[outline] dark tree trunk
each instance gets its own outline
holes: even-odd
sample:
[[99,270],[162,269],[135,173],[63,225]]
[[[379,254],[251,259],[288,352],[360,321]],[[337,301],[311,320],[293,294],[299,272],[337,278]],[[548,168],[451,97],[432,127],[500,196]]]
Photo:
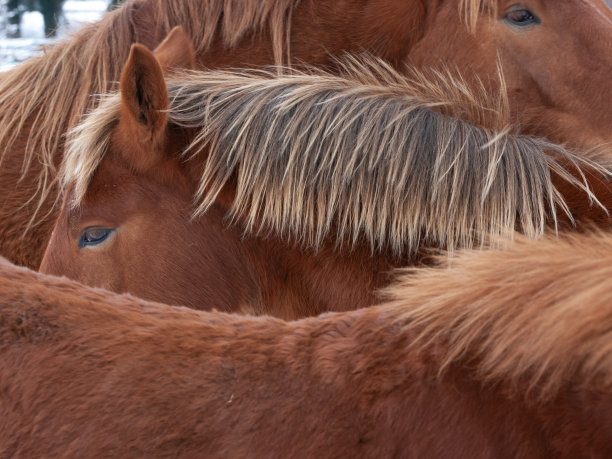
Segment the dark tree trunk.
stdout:
[[40,6],[40,10],[43,16],[44,22],[45,32],[45,36],[50,37],[55,37],[58,26],[58,20],[61,14],[64,0],[39,0]]
[[19,38],[21,34],[20,24],[24,8],[20,0],[8,0],[6,5],[7,11],[7,22],[8,24],[7,37],[12,38]]

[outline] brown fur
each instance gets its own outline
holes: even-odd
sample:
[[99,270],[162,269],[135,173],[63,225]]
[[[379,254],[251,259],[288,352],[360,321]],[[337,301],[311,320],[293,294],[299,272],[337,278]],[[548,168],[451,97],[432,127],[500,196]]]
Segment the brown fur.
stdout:
[[[74,180],[41,267],[42,272],[66,275],[82,282],[159,301],[197,307],[205,294],[214,308],[292,318],[371,305],[376,301],[374,290],[388,284],[391,268],[422,262],[423,248],[454,248],[494,244],[500,236],[511,236],[516,227],[532,238],[541,237],[547,224],[555,231],[559,209],[573,219],[575,206],[581,223],[596,219],[603,228],[610,225],[608,209],[612,204],[608,169],[547,142],[479,127],[433,111],[428,102],[447,92],[444,110],[453,113],[473,113],[476,119],[494,126],[496,110],[476,106],[471,92],[443,90],[457,87],[447,81],[413,83],[385,67],[351,61],[355,68],[345,67],[343,78],[321,73],[273,78],[268,74],[193,73],[172,82],[168,129],[149,123],[144,130],[136,125],[167,106],[165,100],[143,117],[128,109],[141,99],[158,100],[137,89],[110,97],[77,129],[66,157],[64,183]],[[122,77],[165,94],[164,82],[154,60],[134,54]],[[78,239],[91,226],[115,229],[111,237],[98,246],[79,248]],[[157,139],[165,135],[167,148],[146,149],[149,157],[142,159],[141,144],[149,140],[149,129]],[[587,182],[577,167],[591,169]],[[596,196],[586,186],[598,183]]]
[[610,300],[612,237],[607,232],[588,235],[570,235],[559,241],[548,239],[534,243],[521,238],[505,250],[488,254],[466,251],[451,259],[440,259],[440,264],[449,266],[448,270],[433,269],[405,270],[400,281],[385,292],[393,299],[389,304],[404,309],[407,297],[411,306],[403,317],[414,327],[422,328],[413,346],[424,349],[443,339],[448,344],[448,352],[442,361],[440,372],[468,355],[476,361],[478,374],[487,381],[501,381],[528,388],[541,398],[552,397],[570,381],[581,381],[586,385],[594,384],[612,388],[612,304]]
[[[130,46],[135,40],[153,49],[175,25],[182,25],[194,42],[199,67],[257,67],[274,63],[287,63],[290,55],[292,64],[303,63],[334,68],[332,56],[365,50],[390,62],[394,68],[402,70],[405,60],[419,68],[439,67],[441,63],[468,76],[470,86],[479,78],[488,88],[497,86],[497,58],[502,62],[511,102],[511,115],[525,133],[546,136],[557,142],[570,142],[575,146],[595,145],[609,140],[610,102],[605,96],[612,65],[607,47],[610,14],[600,0],[593,0],[600,11],[579,0],[567,0],[558,9],[556,0],[525,2],[528,8],[534,2],[546,25],[523,34],[515,33],[500,20],[491,22],[488,10],[479,16],[472,14],[481,11],[479,2],[427,2],[419,0],[344,0],[335,2],[311,0],[244,0],[237,9],[233,0],[135,0],[129,2],[98,24],[90,26],[71,40],[48,49],[45,55],[3,75],[0,85],[0,106],[4,115],[0,120],[0,142],[3,146],[0,189],[3,200],[0,204],[0,252],[15,262],[37,266],[52,225],[57,197],[56,170],[63,153],[62,135],[97,101],[90,96],[116,89],[120,70],[128,55]],[[511,5],[499,0],[499,15]],[[546,2],[554,2],[555,6],[546,8]]]
[[451,269],[433,269],[406,276],[393,290],[395,300],[382,306],[294,322],[199,312],[156,304],[86,288],[68,280],[49,277],[0,263],[0,454],[11,456],[172,456],[251,457],[255,456],[310,457],[314,456],[371,457],[609,457],[612,452],[612,298],[608,280],[612,277],[612,238],[608,235],[582,235],[563,241],[522,242],[504,251],[468,252],[453,260]]

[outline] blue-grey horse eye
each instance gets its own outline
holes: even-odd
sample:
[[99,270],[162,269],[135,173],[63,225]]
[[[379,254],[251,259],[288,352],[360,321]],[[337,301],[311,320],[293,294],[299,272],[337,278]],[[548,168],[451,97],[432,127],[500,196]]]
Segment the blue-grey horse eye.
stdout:
[[82,234],[79,240],[79,248],[82,248],[90,246],[95,246],[105,241],[108,237],[115,229],[107,228],[93,227],[91,228],[87,228]]
[[504,20],[509,23],[513,25],[523,27],[532,25],[541,24],[541,20],[535,15],[531,11],[524,9],[517,9],[509,12],[504,16]]

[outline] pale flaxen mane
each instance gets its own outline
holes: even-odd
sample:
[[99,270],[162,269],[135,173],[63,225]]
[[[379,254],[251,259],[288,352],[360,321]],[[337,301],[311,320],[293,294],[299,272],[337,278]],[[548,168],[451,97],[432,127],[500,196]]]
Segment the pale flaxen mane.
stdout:
[[23,163],[23,174],[36,159],[44,165],[37,188],[41,203],[56,181],[56,153],[62,145],[64,133],[87,111],[97,104],[98,98],[90,95],[107,93],[118,88],[118,81],[124,64],[128,57],[131,44],[140,41],[133,22],[139,9],[146,6],[155,13],[156,30],[162,38],[176,25],[182,25],[192,40],[197,53],[209,49],[217,32],[220,32],[225,45],[229,47],[233,46],[250,33],[270,27],[276,63],[282,64],[288,51],[289,26],[293,8],[300,0],[242,0],[239,4],[234,0],[133,0],[107,15],[97,23],[89,25],[69,40],[47,47],[43,56],[31,58],[13,70],[3,73],[0,78],[0,105],[2,112],[0,119],[0,162],[14,146],[15,140],[28,123],[31,127]]
[[[347,59],[341,77],[315,71],[311,74],[295,72],[279,78],[276,72],[231,73],[227,72],[188,73],[167,83],[170,97],[170,123],[198,131],[195,139],[185,152],[186,160],[205,153],[204,170],[196,200],[196,215],[204,213],[215,200],[221,188],[235,181],[236,193],[231,216],[240,221],[248,231],[266,229],[316,249],[330,236],[351,244],[364,236],[374,249],[390,247],[398,254],[416,250],[424,243],[452,249],[472,246],[482,236],[511,236],[516,228],[532,239],[543,235],[547,222],[556,223],[555,208],[568,209],[551,181],[551,171],[580,188],[587,187],[571,176],[547,152],[563,158],[577,167],[586,162],[609,176],[608,170],[546,141],[510,134],[504,100],[470,92],[463,80],[439,74],[425,82],[421,74],[416,81],[402,76],[381,61]],[[109,98],[73,134],[65,165],[64,184],[75,182],[75,204],[83,198],[92,175],[104,157],[111,131],[117,123],[120,101],[118,94]],[[476,126],[449,114],[470,118],[482,126]]]
[[478,20],[483,13],[487,13],[489,16],[494,15],[497,11],[497,0],[459,0],[459,11],[461,19],[468,27],[471,31],[475,31]]
[[[441,265],[451,264],[450,269],[430,268],[411,270],[400,276],[397,283],[386,292],[392,299],[388,305],[405,309],[403,316],[409,328],[419,330],[419,336],[411,345],[425,352],[443,352],[440,373],[455,363],[464,365],[468,359],[484,381],[509,383],[522,388],[529,387],[539,397],[552,397],[566,383],[589,385],[596,382],[612,390],[612,291],[609,286],[612,275],[612,234],[573,234],[559,240],[547,239],[535,242],[521,239],[503,251],[466,251],[451,259],[440,257]],[[435,343],[440,340],[445,344],[441,347]]]

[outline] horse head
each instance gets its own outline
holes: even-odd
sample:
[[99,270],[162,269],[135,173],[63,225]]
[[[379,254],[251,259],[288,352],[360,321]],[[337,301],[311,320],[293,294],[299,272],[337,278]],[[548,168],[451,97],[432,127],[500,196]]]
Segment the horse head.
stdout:
[[[167,129],[168,96],[163,74],[177,67],[189,68],[193,61],[193,48],[183,31],[177,27],[153,53],[142,45],[134,44],[121,76],[119,104],[112,106],[117,111],[104,161],[97,170],[81,206],[73,206],[72,201],[79,190],[72,186],[67,189],[61,213],[56,223],[50,243],[41,265],[41,270],[52,273],[61,273],[89,284],[115,290],[143,294],[163,285],[157,293],[149,296],[168,299],[177,303],[192,303],[183,295],[186,283],[190,283],[189,271],[193,273],[193,266],[174,266],[173,273],[181,280],[168,273],[168,265],[155,262],[149,249],[155,248],[156,255],[166,260],[172,257],[161,248],[172,247],[174,257],[178,254],[171,241],[178,236],[184,243],[183,258],[203,241],[190,239],[191,225],[176,227],[176,222],[188,222],[190,217],[191,182],[175,171],[186,171],[177,156],[164,152],[167,146],[171,148],[173,141],[184,144]],[[73,174],[82,173],[88,166],[83,162],[74,167]],[[165,279],[177,287],[170,289],[166,282],[150,283],[152,278]],[[185,231],[180,237],[176,231],[181,229]]]
[[519,124],[525,134],[546,137],[555,142],[567,143],[575,147],[595,147],[612,142],[612,93],[609,89],[612,70],[612,10],[601,0],[527,0],[519,3],[508,0],[461,0],[459,11],[455,0],[427,2],[423,33],[419,40],[410,50],[407,57],[409,63],[420,68],[444,66],[474,80],[479,80],[492,88],[498,86],[498,71],[503,74],[511,106],[513,121]]

